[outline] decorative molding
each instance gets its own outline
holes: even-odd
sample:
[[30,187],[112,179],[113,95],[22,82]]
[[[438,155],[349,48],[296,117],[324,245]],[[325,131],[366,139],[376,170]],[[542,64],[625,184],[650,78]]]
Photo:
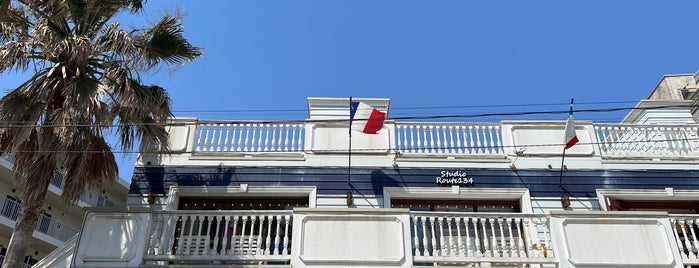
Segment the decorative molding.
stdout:
[[[316,186],[210,186],[171,186],[166,203],[166,210],[176,210],[179,205],[179,201],[180,197],[198,196],[233,197],[299,197],[308,196],[308,201],[309,208],[316,208]],[[246,191],[243,191],[243,187],[247,187]]]

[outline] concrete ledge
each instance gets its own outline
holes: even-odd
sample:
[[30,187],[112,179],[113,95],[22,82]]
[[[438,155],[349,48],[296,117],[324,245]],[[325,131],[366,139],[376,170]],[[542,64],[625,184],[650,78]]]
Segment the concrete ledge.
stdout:
[[549,212],[551,216],[582,217],[601,217],[605,216],[616,217],[668,217],[668,212],[660,211],[578,211],[556,210],[552,210]]
[[410,211],[406,208],[294,208],[293,213],[314,213],[337,214],[408,214]]

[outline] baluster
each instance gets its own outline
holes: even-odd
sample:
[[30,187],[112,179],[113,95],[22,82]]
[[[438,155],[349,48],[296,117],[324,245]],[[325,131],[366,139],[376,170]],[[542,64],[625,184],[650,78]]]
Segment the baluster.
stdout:
[[241,217],[241,219],[242,227],[240,237],[238,243],[240,251],[240,254],[243,255],[245,254],[245,249],[244,242],[247,238],[246,237],[246,227],[248,219],[248,217],[249,216],[245,215]]
[[437,148],[435,146],[434,131],[434,127],[435,126],[431,125],[427,127],[427,130],[429,134],[429,145],[426,144],[428,151],[428,153],[433,153],[433,150]]
[[489,243],[490,243],[488,236],[488,233],[486,229],[486,223],[487,225],[486,219],[482,218],[479,218],[480,223],[481,221],[482,227],[482,231],[483,229],[482,236],[482,241],[483,239],[482,245],[485,250],[485,256],[488,257],[492,256],[492,252],[491,252]]
[[690,230],[692,241],[691,239],[692,245],[691,251],[694,254],[690,254],[691,259],[695,259],[699,258],[698,253],[699,255],[699,242],[697,239],[694,226],[697,222],[696,219],[689,219],[687,222],[688,226],[686,227]]
[[422,125],[424,126],[420,126],[422,131],[422,138],[421,153],[425,153],[428,152],[429,148],[427,137],[427,126]]
[[[292,129],[291,146],[290,150],[293,151],[299,151],[299,143],[297,139],[296,140],[296,136],[298,129],[299,129],[297,125],[291,125]],[[300,138],[300,135],[299,136]]]
[[470,125],[468,127],[469,145],[470,143],[469,149],[469,153],[471,153],[476,154],[478,151],[477,144],[477,140],[474,144],[474,136],[475,138],[474,131],[474,126]]
[[272,254],[270,255],[275,255],[275,250],[277,251],[277,255],[281,255],[282,253],[280,249],[279,248],[280,238],[279,233],[280,235],[280,225],[282,218],[280,215],[275,215],[274,217],[276,221],[276,229],[274,241],[274,245],[271,251],[272,251]]
[[521,229],[522,218],[517,218],[513,221],[515,221],[515,226],[517,233],[517,243],[518,255],[521,259],[526,257],[526,252],[524,248],[524,242],[522,238],[522,234]]
[[[266,124],[264,125],[265,133],[265,142],[263,146],[262,147],[262,151],[266,152],[270,152],[273,151],[269,149],[269,130],[272,126],[268,124]],[[260,139],[262,139],[262,133],[260,133]]]
[[230,123],[226,123],[225,126],[225,137],[223,141],[222,147],[222,151],[226,151],[227,152],[230,150],[229,145],[229,136],[231,129],[231,125]]
[[250,216],[250,222],[251,220],[250,226],[250,230],[248,238],[247,255],[253,255],[254,243],[255,224],[257,217],[255,216]]
[[289,136],[290,126],[289,124],[285,124],[286,134],[284,140],[284,151],[289,151]]
[[213,152],[215,152],[217,149],[217,136],[218,124],[214,123],[215,124],[211,124],[211,137],[210,142],[207,147],[208,147],[208,151]]
[[[255,252],[258,254],[260,254],[263,242],[262,237],[262,233],[264,225],[264,217],[262,216],[258,216],[255,218],[259,218],[258,232],[257,241],[255,248]],[[252,248],[252,243],[251,246]]]
[[462,141],[462,137],[459,136],[460,131],[462,127],[463,126],[458,126],[454,126],[453,134],[455,137],[455,141],[454,146],[455,144],[454,153],[457,154],[462,154],[463,152]]
[[505,221],[507,229],[509,236],[509,246],[507,247],[509,250],[509,256],[511,257],[515,257],[516,250],[516,246],[514,238],[512,229],[512,225],[513,219],[511,218],[507,218]]
[[220,254],[218,255],[225,255],[229,253],[228,251],[227,253],[227,247],[229,246],[228,235],[228,231],[231,219],[229,215],[228,215],[221,217],[221,221],[222,221],[224,225],[223,234],[222,240]]
[[279,130],[278,128],[279,134],[277,143],[278,149],[280,151],[284,151],[284,143],[283,145],[284,132],[285,128],[283,124],[279,125]]
[[684,247],[687,252],[687,254],[688,258],[692,259],[696,259],[696,255],[695,257],[693,253],[694,248],[689,234],[686,229],[686,223],[687,223],[684,219],[680,219],[679,224],[680,227],[684,238]]
[[452,224],[453,218],[447,218],[447,222],[448,234],[449,238],[448,240],[447,255],[452,256],[457,255],[457,251],[456,244],[454,241],[454,238],[452,232]]
[[505,152],[505,149],[503,148],[502,141],[502,128],[498,125],[499,126],[495,126],[495,141],[497,141],[497,149],[496,153],[501,154]]
[[682,255],[683,259],[685,258],[689,258],[689,253],[688,255],[689,250],[686,249],[684,243],[680,240],[680,236],[677,229],[678,225],[680,224],[677,219],[673,218],[671,218],[672,228],[676,241],[677,244],[679,248],[680,254]]
[[158,250],[158,254],[163,255],[167,255],[166,251],[169,251],[172,247],[174,241],[173,236],[174,238],[174,233],[170,233],[170,226],[172,225],[172,228],[175,228],[176,224],[172,224],[172,217],[174,216],[167,214],[162,214],[161,217],[163,220],[163,226],[159,246]]
[[443,126],[439,126],[439,125],[434,127],[434,135],[436,138],[435,144],[434,151],[436,154],[444,153],[444,147],[442,143],[440,132],[443,132],[440,130],[443,130]]
[[429,219],[432,238],[431,236],[431,247],[430,256],[437,256],[438,250],[438,246],[436,238],[435,226],[436,217],[430,217]]
[[[498,152],[497,147],[499,143],[497,143],[493,136],[493,134],[496,130],[494,126],[488,126],[488,134],[490,142],[489,147],[488,145],[489,153],[492,154],[497,154]],[[497,133],[496,136],[497,138]]]
[[211,126],[211,124],[205,124],[205,129],[204,140],[202,146],[202,150],[205,151],[211,151],[210,146],[208,142],[209,140],[209,129]]
[[[398,145],[397,151],[401,152],[405,152],[405,141],[406,137],[405,128],[403,125],[396,125],[397,137],[398,141],[397,142],[397,147]],[[402,134],[402,139],[401,137]]]
[[251,128],[252,136],[249,142],[251,142],[250,151],[254,151],[256,152],[260,150],[259,144],[260,142],[257,137],[260,130],[259,125],[257,124],[252,124],[252,130]]
[[290,253],[288,252],[289,246],[288,235],[289,231],[289,227],[290,223],[289,224],[290,217],[289,215],[285,215],[284,217],[285,223],[285,229],[283,241],[284,242],[283,247],[284,245],[282,255],[287,255]]
[[245,143],[244,142],[245,140],[244,135],[244,131],[246,131],[246,129],[245,124],[238,124],[238,144],[236,150],[237,151],[244,151],[244,147]]
[[202,129],[203,127],[203,125],[199,124],[197,126],[197,139],[195,151],[201,151],[202,149],[202,134],[204,130]]
[[190,250],[192,245],[193,233],[194,220],[191,215],[189,215],[187,216],[189,223],[189,224],[188,241],[187,246],[184,254],[187,255],[191,254],[190,253]]
[[428,254],[429,254],[428,236],[428,233],[426,227],[426,222],[428,218],[429,217],[421,217],[421,221],[423,237],[423,250],[421,250],[421,255],[419,256],[424,256]]
[[178,216],[178,220],[180,223],[180,233],[178,239],[178,245],[175,254],[178,255],[182,255],[184,250],[183,246],[185,238],[184,239],[185,230],[184,232],[186,222],[188,218],[188,216],[184,216],[184,218],[182,215]]
[[[211,228],[212,222],[213,221],[211,216],[207,216],[205,217],[209,220],[207,222],[206,235],[210,237]],[[209,255],[209,253],[211,249],[208,244],[203,246],[205,247],[202,251],[204,255]],[[199,235],[200,235],[201,238],[201,232]],[[203,225],[202,223],[199,224]],[[200,227],[201,229],[201,226]],[[215,251],[215,248],[214,249]]]
[[490,226],[491,233],[491,237],[492,241],[491,240],[492,255],[497,257],[499,253],[499,247],[497,237],[495,231],[495,220],[489,217],[488,222]]
[[[458,150],[458,148],[454,140],[454,131],[456,131],[454,126],[448,126],[449,140],[449,151],[451,154],[455,154],[456,150]],[[458,136],[457,138],[457,143],[458,141]]]
[[411,153],[413,153],[418,152],[415,150],[416,146],[415,148],[414,130],[414,126],[412,125],[410,125],[408,130],[410,135],[410,146],[408,151]]
[[457,248],[455,251],[457,256],[466,256],[465,253],[464,244],[462,240],[461,229],[461,223],[464,219],[460,217],[456,217],[458,218],[455,218],[455,222],[457,230]]
[[[195,216],[195,221],[199,222],[198,223],[198,228],[196,238],[196,242],[194,245],[194,256],[199,255],[199,247],[201,242],[201,233],[203,224],[203,220],[202,217],[204,216],[196,215]],[[190,243],[192,242],[190,239]]]
[[476,150],[479,154],[483,154],[484,152],[485,142],[483,137],[481,137],[482,135],[483,127],[481,126],[476,126],[475,129],[476,137],[475,135],[476,143]]
[[413,231],[414,229],[413,236],[413,242],[415,251],[414,252],[413,256],[418,256],[420,251],[419,248],[419,237],[418,235],[419,231],[419,227],[418,223],[419,217],[417,216],[413,216],[410,218],[414,221],[412,222],[413,226]]
[[250,150],[249,145],[250,147],[250,138],[249,140],[250,134],[251,124],[247,123],[244,125],[245,137],[243,142],[243,146],[241,149],[246,152],[249,152]]
[[499,252],[501,253],[500,257],[505,257],[507,251],[506,236],[503,231],[503,224],[504,220],[502,218],[496,219],[495,219],[492,221],[497,222],[499,228],[500,234],[500,241]]
[[[472,247],[470,235],[470,230],[471,230],[470,226],[471,218],[467,217],[466,218],[462,218],[464,223],[464,230],[466,234],[465,249],[464,256],[468,257],[470,255],[475,257],[476,255],[477,250],[478,249],[474,250],[473,254],[469,254],[471,251]],[[477,229],[474,233],[475,237],[476,242],[477,240]],[[473,245],[476,247],[477,249],[477,245]]]
[[216,142],[216,146],[215,151],[221,151],[221,149],[223,142],[223,134],[224,128],[225,128],[223,124],[216,124],[216,126],[218,129],[218,141]]
[[440,234],[437,241],[438,241],[437,246],[438,244],[437,251],[437,256],[443,256],[445,249],[444,237],[443,228],[443,217],[437,217],[437,219],[439,234]]
[[[451,146],[448,141],[447,136],[447,126],[441,126],[442,144],[444,145],[439,147],[441,147],[441,151],[444,155],[445,154],[449,153],[449,148],[451,148]],[[439,135],[440,133],[438,132],[437,134]]]
[[[483,153],[490,154],[492,154],[492,126],[486,126],[488,125],[484,126],[481,126],[482,131],[483,149]],[[490,139],[488,139],[488,134],[491,134]]]
[[271,236],[272,226],[273,216],[264,216],[267,220],[268,224],[267,229],[267,233],[265,239],[264,247],[262,253],[264,255],[271,255],[271,249],[272,251],[271,244]]
[[272,136],[270,140],[270,150],[273,152],[277,151],[277,145],[278,145],[276,141],[277,127],[279,126],[276,124],[272,124],[271,129],[272,127]]

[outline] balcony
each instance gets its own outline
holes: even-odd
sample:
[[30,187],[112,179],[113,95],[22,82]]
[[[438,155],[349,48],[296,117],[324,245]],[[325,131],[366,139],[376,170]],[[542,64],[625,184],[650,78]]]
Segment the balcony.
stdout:
[[[131,262],[142,267],[164,267],[170,265],[219,265],[242,264],[252,266],[328,267],[332,266],[375,267],[451,266],[544,267],[551,265],[562,267],[575,267],[596,264],[600,267],[637,267],[641,266],[664,267],[681,267],[699,264],[698,255],[699,242],[696,237],[699,215],[670,215],[658,212],[552,212],[548,214],[514,213],[413,212],[403,209],[296,209],[292,211],[249,211],[91,212],[82,231],[89,231],[78,242],[76,267],[101,266],[108,262]],[[122,245],[136,245],[126,249]]]
[[[517,150],[523,151],[523,156],[561,154],[564,122],[552,121],[504,121],[500,123],[429,123],[387,122],[382,132],[374,138],[385,142],[372,142],[370,148],[365,148],[360,141],[353,153],[361,154],[367,152],[376,153],[376,143],[384,147],[378,151],[388,154],[397,154],[398,158],[427,157],[483,158],[488,157],[504,158],[509,155],[515,155]],[[173,127],[170,135],[181,141],[174,141],[175,148],[198,155],[229,155],[243,154],[248,156],[296,153],[305,155],[346,150],[347,144],[341,140],[345,134],[339,135],[339,124],[310,121],[306,123],[280,123],[228,121],[195,121],[191,127]],[[578,154],[612,160],[627,159],[699,159],[699,127],[695,124],[638,125],[626,124],[598,124],[587,122],[579,122],[576,129],[582,148]],[[337,148],[324,148],[325,139],[331,139]],[[321,129],[331,129],[331,133],[322,132]]]
[[[62,223],[44,215],[40,215],[35,226],[35,231],[44,234],[61,242],[65,242],[76,234],[78,233],[78,231]],[[16,201],[0,195],[0,217],[4,218],[11,223],[10,227],[14,227],[14,223],[19,215],[21,204]]]

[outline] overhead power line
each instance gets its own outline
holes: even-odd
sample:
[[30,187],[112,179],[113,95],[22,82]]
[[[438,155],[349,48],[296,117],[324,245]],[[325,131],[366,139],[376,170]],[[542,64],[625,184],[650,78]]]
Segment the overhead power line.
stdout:
[[[570,110],[552,110],[548,111],[535,111],[513,112],[484,113],[474,114],[462,114],[440,115],[390,117],[389,120],[417,120],[440,119],[457,119],[478,118],[500,116],[548,115],[561,114],[568,114]],[[208,123],[213,123],[217,122],[226,123],[246,123],[250,122],[259,123],[281,124],[296,123],[340,123],[349,122],[349,119],[317,119],[315,120],[306,119],[302,120],[202,120]],[[698,106],[686,105],[662,105],[664,106],[644,107],[619,107],[611,108],[581,109],[573,110],[574,113],[600,113],[620,111],[643,110],[653,110],[673,108],[690,108]],[[119,127],[119,124],[95,124],[89,123],[81,124],[61,125],[55,124],[35,125],[25,121],[14,121],[10,122],[4,122],[1,127],[10,128],[15,127]],[[191,125],[194,123],[176,123],[172,122],[163,124],[153,123],[127,124],[133,126],[157,125],[170,126],[178,126]]]

